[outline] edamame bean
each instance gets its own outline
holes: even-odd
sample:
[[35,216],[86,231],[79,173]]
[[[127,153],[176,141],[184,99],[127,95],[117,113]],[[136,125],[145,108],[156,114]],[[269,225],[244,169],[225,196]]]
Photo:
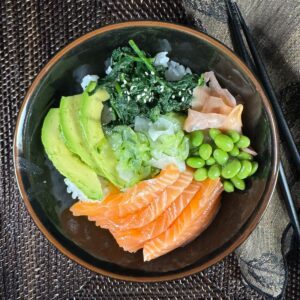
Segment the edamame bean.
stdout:
[[197,147],[201,145],[203,143],[204,135],[202,131],[197,130],[197,131],[192,132],[190,135],[190,140],[193,147]]
[[203,144],[202,144],[199,149],[199,154],[202,159],[206,160],[211,156],[212,152],[212,146],[209,144],[205,144],[207,143]]
[[220,134],[222,132],[218,129],[212,128],[209,130],[209,135],[213,140],[217,137],[216,136]]
[[221,172],[221,168],[220,166],[215,164],[215,165],[210,166],[210,167],[207,174],[210,179],[218,179],[216,178],[220,177]]
[[239,172],[236,176],[240,179],[244,179],[248,177],[250,174],[252,170],[252,163],[248,160],[243,160],[241,163],[241,168]]
[[227,153],[227,152],[224,151],[220,149],[215,149],[213,153],[213,156],[217,163],[221,165],[225,164],[228,161],[229,157]]
[[231,138],[235,144],[236,143],[239,141],[240,137],[240,135],[237,131],[233,130],[229,130],[227,133]]
[[253,159],[252,155],[246,152],[242,151],[237,155],[237,159],[238,158],[242,160],[251,160]]
[[247,136],[241,135],[239,140],[236,144],[237,147],[240,148],[246,148],[250,146],[250,140]]
[[251,176],[252,175],[257,171],[258,167],[258,163],[255,161],[253,162],[252,163],[252,169],[250,174],[248,175]]
[[223,178],[228,179],[229,179],[237,175],[241,168],[241,164],[239,160],[235,159],[233,159],[233,160],[227,163],[223,166],[222,171],[221,173]]
[[240,190],[244,190],[245,188],[245,183],[243,179],[239,179],[236,175],[235,177],[231,178],[231,182],[233,183],[234,187]]
[[234,191],[234,185],[229,181],[225,180],[223,183],[224,190],[225,192],[230,193]]
[[240,152],[237,146],[234,145],[233,149],[229,152],[230,155],[234,157],[238,156]]
[[214,141],[218,148],[222,149],[224,151],[228,152],[232,150],[234,146],[232,139],[228,136],[224,134],[221,134],[217,135]]
[[207,159],[205,163],[206,165],[210,166],[214,164],[215,164],[216,161],[215,160],[213,157],[211,157]]
[[200,168],[204,166],[205,165],[205,161],[199,157],[191,157],[186,160],[187,165],[193,168]]
[[196,170],[194,174],[194,179],[197,181],[204,181],[207,177],[207,169],[203,168],[200,168]]

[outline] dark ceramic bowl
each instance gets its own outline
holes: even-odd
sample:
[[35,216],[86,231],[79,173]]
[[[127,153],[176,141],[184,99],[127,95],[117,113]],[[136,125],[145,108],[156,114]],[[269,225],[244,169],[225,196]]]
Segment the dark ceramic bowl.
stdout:
[[[15,170],[20,192],[29,211],[36,224],[49,240],[63,253],[80,264],[96,272],[116,278],[135,281],[153,281],[174,279],[200,271],[219,261],[231,252],[245,240],[258,223],[270,199],[276,182],[278,165],[278,138],[274,117],[267,99],[258,81],[241,60],[222,44],[209,36],[189,28],[167,23],[147,21],[143,22],[130,22],[107,26],[81,37],[59,52],[43,69],[33,83],[26,96],[18,117],[14,143],[14,154]],[[124,252],[116,243],[108,231],[99,229],[84,217],[73,217],[69,211],[70,206],[74,201],[67,192],[62,177],[55,169],[46,157],[41,141],[41,126],[46,113],[50,107],[57,106],[62,95],[72,95],[81,92],[80,82],[82,77],[88,73],[104,75],[104,62],[115,48],[126,44],[131,37],[144,49],[153,54],[164,49],[167,40],[170,45],[170,56],[175,60],[189,67],[195,72],[199,73],[213,69],[223,86],[227,87],[234,95],[240,95],[244,106],[243,121],[245,133],[250,136],[258,153],[259,169],[255,176],[247,183],[247,190],[223,195],[222,206],[215,220],[205,232],[191,243],[157,259],[144,264],[141,251],[135,254]]]

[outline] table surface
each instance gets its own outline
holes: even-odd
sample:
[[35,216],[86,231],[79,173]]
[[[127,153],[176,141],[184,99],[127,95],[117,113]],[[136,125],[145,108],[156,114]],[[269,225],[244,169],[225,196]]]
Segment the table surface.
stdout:
[[[1,162],[0,185],[0,268],[1,275],[0,290],[0,299],[158,299],[184,299],[215,298],[266,299],[254,289],[243,284],[236,257],[232,253],[219,263],[200,273],[183,279],[169,282],[149,284],[122,282],[98,275],[78,265],[63,255],[50,244],[33,223],[22,201],[14,178],[12,150],[14,128],[18,111],[26,91],[36,75],[50,58],[71,41],[80,36],[101,26],[119,21],[135,19],[157,19],[180,23],[196,27],[211,34],[230,46],[226,14],[223,0],[183,1],[147,0],[61,1],[48,0],[44,1],[0,0],[0,92],[0,144]],[[299,22],[299,6],[295,0],[289,0],[282,4],[281,0],[250,1],[242,0],[238,2],[257,41],[260,50],[266,63],[276,90],[282,101],[282,106],[298,145],[300,140],[299,105],[300,87],[299,66],[300,62],[299,45],[299,30],[291,31]],[[289,299],[300,299],[300,252],[292,252],[287,259],[289,274],[285,297]],[[299,181],[293,174],[291,168],[287,165],[293,193],[299,194]]]

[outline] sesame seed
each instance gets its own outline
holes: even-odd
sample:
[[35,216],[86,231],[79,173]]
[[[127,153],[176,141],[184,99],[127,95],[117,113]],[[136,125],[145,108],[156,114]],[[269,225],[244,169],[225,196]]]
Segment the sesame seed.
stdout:
[[141,96],[145,96],[145,93],[142,93]]
[[145,72],[145,75],[149,75],[149,73],[147,72]]
[[175,95],[171,95],[173,96],[170,98],[175,99]]
[[151,73],[151,75],[154,75],[155,74],[152,70]]
[[184,102],[185,101],[185,97],[182,97],[181,101]]
[[145,93],[147,90],[147,88],[144,88]]
[[178,94],[180,97],[182,93],[181,92],[180,90]]

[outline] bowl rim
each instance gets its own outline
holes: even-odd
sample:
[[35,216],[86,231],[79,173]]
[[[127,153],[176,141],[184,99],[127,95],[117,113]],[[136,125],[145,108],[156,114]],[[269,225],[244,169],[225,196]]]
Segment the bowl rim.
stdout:
[[[17,183],[21,196],[30,215],[34,222],[47,239],[62,253],[75,262],[84,267],[99,274],[107,276],[115,279],[136,282],[156,282],[173,280],[197,273],[215,264],[230,254],[245,241],[258,224],[270,201],[272,195],[274,191],[278,175],[279,155],[279,136],[276,121],[273,110],[261,84],[257,78],[241,59],[229,48],[217,39],[205,33],[199,31],[190,27],[169,22],[149,20],[150,21],[127,21],[105,26],[85,34],[68,44],[51,58],[34,79],[25,96],[19,111],[14,134],[13,147],[13,152],[14,170]],[[22,116],[27,104],[39,83],[47,74],[50,69],[68,52],[83,42],[98,35],[114,30],[127,28],[130,27],[160,27],[180,31],[186,34],[194,36],[204,41],[217,48],[237,63],[253,84],[262,99],[270,123],[272,139],[273,156],[271,173],[269,182],[266,187],[259,207],[255,215],[251,215],[242,234],[236,238],[223,250],[202,264],[183,271],[170,274],[162,274],[153,276],[134,276],[115,273],[95,266],[74,254],[69,249],[62,245],[40,220],[31,204],[24,187],[18,161],[19,161],[18,149],[17,144],[18,134]]]

